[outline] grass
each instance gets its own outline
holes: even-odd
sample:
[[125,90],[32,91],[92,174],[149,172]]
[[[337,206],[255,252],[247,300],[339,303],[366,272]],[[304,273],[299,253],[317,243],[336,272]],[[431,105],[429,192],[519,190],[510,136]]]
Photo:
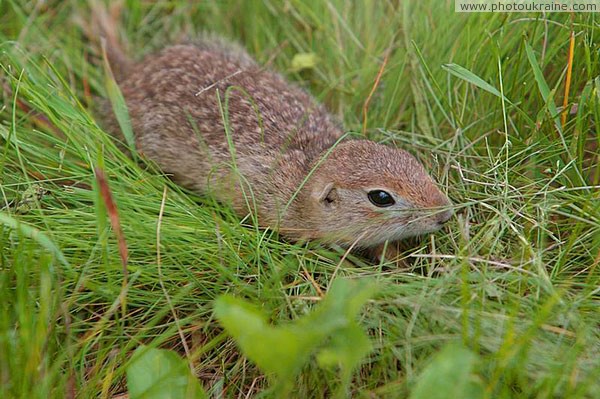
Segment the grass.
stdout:
[[[204,387],[215,397],[245,397],[264,390],[268,383],[257,368],[245,359],[213,318],[213,299],[227,292],[259,304],[275,323],[300,317],[313,307],[320,290],[326,291],[335,277],[374,278],[382,288],[359,318],[375,347],[353,379],[352,397],[407,397],[433,355],[449,342],[463,342],[479,356],[477,374],[490,398],[593,398],[600,390],[600,105],[599,20],[596,14],[454,14],[451,1],[225,1],[219,2],[127,1],[121,32],[133,54],[140,56],[182,37],[210,30],[241,41],[257,59],[305,86],[344,122],[348,131],[410,150],[424,162],[457,205],[457,216],[445,231],[421,239],[404,252],[408,267],[369,263],[340,249],[285,243],[272,231],[261,231],[214,201],[186,193],[154,170],[139,166],[119,151],[98,125],[93,113],[98,96],[105,96],[103,68],[96,50],[86,40],[75,18],[90,19],[86,2],[72,0],[43,2],[2,0],[0,4],[0,293],[0,397],[112,397],[125,392],[125,371],[131,354],[141,343],[176,350],[192,364]],[[126,282],[116,240],[94,177],[94,167],[105,169],[129,252]],[[336,377],[308,364],[294,385],[296,397],[327,397]],[[317,63],[310,69],[295,71],[291,64],[295,54],[316,53]],[[165,188],[164,210],[158,235],[157,225]]]

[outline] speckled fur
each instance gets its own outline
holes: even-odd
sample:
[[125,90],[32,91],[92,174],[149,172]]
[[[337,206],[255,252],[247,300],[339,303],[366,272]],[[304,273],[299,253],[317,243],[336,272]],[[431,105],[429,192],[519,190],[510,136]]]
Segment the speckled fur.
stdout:
[[[449,202],[415,158],[406,152],[364,140],[348,140],[331,149],[343,134],[341,126],[304,90],[285,81],[279,74],[263,69],[240,47],[218,38],[194,43],[171,46],[136,63],[111,60],[121,72],[118,82],[127,103],[138,150],[181,185],[200,193],[208,193],[231,205],[240,216],[255,211],[261,226],[275,228],[292,240],[314,239],[362,247],[374,246],[389,239],[393,240],[437,230],[452,212],[423,213],[425,208],[447,206]],[[393,209],[376,208],[367,198],[367,190],[379,188],[391,191],[399,204]],[[105,117],[107,129],[119,136],[119,127],[109,112]]]

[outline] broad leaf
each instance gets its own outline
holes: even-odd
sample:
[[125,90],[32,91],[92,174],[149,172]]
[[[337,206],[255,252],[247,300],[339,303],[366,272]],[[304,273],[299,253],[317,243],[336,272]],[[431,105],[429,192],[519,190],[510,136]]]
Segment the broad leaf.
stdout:
[[484,397],[484,392],[481,380],[474,372],[478,358],[475,353],[460,345],[452,344],[442,349],[439,353],[434,356],[432,362],[426,367],[418,378],[417,382],[410,396],[410,399],[444,399],[449,398],[472,399],[479,399]]
[[177,353],[167,350],[151,348],[141,345],[135,352],[127,370],[127,383],[130,399],[201,399],[207,397],[196,377],[192,374],[186,363]]

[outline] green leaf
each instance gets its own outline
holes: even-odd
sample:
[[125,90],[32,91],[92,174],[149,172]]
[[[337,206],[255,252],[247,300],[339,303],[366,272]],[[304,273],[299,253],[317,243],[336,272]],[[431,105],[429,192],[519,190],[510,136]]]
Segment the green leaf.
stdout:
[[318,61],[318,56],[314,53],[311,52],[307,53],[297,53],[293,58],[291,62],[291,69],[293,72],[297,72],[301,70],[309,69],[313,69],[316,65]]
[[[451,74],[480,88],[502,99],[503,97],[499,90],[472,72],[461,66],[453,63],[448,64],[444,64],[442,68]],[[504,97],[505,102],[506,101],[510,103],[510,101]]]
[[245,301],[226,295],[217,299],[214,308],[216,316],[227,331],[235,340],[245,355],[267,373],[276,375],[280,379],[290,379],[306,361],[311,352],[310,348],[317,345],[324,339],[325,335],[317,329],[307,328],[300,330],[291,325],[276,327],[268,325],[264,316]]
[[376,289],[375,285],[368,279],[358,280],[347,280],[341,279],[335,281],[328,293],[325,302],[324,308],[332,307],[334,311],[343,312],[347,317],[351,319],[357,316],[360,310],[369,299],[374,296]]
[[320,367],[325,368],[332,368],[339,367],[341,375],[341,385],[338,390],[336,397],[343,397],[349,391],[351,382],[352,374],[355,368],[359,366],[362,359],[371,351],[372,347],[368,337],[356,322],[352,322],[349,326],[336,332],[332,337],[328,345],[318,353],[317,360]]
[[130,399],[169,399],[184,398],[195,399],[208,398],[197,379],[190,371],[186,362],[173,351],[152,348],[142,345],[135,352],[127,370],[127,383]]
[[375,293],[375,287],[371,282],[339,279],[334,282],[325,299],[313,312],[293,322],[278,326],[269,325],[265,316],[254,307],[245,301],[226,295],[219,297],[215,302],[214,310],[217,318],[229,334],[233,337],[245,356],[258,365],[265,373],[275,376],[276,382],[283,386],[293,383],[293,378],[308,361],[320,348],[319,363],[326,367],[337,365],[342,369],[342,381],[349,381],[353,369],[369,351],[371,347],[368,338],[355,321],[357,315],[363,305]]
[[347,370],[351,370],[358,365],[362,358],[368,354],[372,348],[368,338],[355,322],[344,329],[337,331],[328,346],[319,353],[317,358],[320,366],[324,368],[337,367]]
[[437,354],[433,358],[432,362],[426,367],[418,378],[417,382],[410,395],[410,399],[443,399],[450,398],[473,399],[479,399],[484,397],[484,391],[482,383],[478,376],[473,372],[478,360],[477,355],[462,345],[450,344],[445,347]]

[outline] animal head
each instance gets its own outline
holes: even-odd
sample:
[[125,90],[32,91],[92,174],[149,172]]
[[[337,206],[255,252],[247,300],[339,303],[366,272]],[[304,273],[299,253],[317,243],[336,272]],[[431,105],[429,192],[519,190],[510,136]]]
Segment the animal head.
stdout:
[[310,233],[312,238],[318,238],[328,242],[335,242],[345,246],[372,247],[389,240],[394,241],[439,230],[453,215],[449,199],[439,189],[420,163],[409,152],[364,140],[345,141],[335,147],[327,156],[318,161],[306,186],[304,208],[312,220],[307,221],[315,229]]

